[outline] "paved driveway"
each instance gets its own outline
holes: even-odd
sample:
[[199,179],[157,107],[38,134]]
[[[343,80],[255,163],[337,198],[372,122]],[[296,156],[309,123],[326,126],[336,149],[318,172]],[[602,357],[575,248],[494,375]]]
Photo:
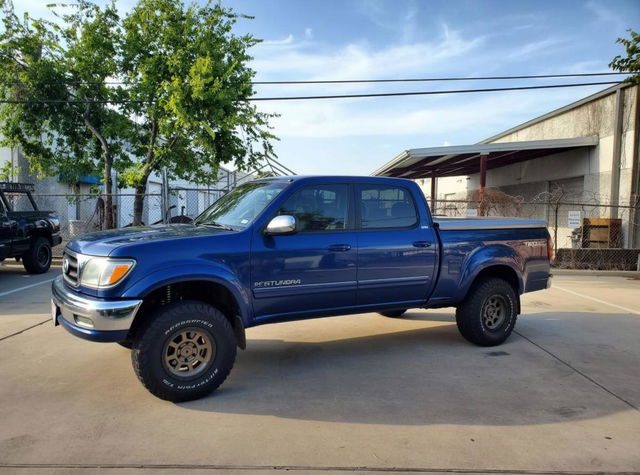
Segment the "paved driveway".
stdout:
[[84,342],[49,324],[49,281],[59,272],[57,268],[42,276],[26,277],[19,266],[3,266],[0,275],[0,473],[202,473],[215,468],[229,473],[322,471],[341,473],[398,472],[528,473],[640,471],[640,280],[618,277],[557,276],[551,290],[525,295],[516,333],[501,347],[481,348],[466,343],[457,333],[451,309],[410,311],[406,319],[390,319],[374,314],[321,319],[260,327],[248,331],[248,350],[240,353],[228,381],[210,397],[189,403],[173,404],[155,399],[139,384],[132,371],[128,351],[116,345]]

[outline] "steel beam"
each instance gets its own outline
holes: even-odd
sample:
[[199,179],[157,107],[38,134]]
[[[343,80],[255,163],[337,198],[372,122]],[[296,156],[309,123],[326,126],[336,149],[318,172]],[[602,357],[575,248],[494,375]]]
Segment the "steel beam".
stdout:
[[480,203],[479,204],[479,212],[480,216],[484,216],[485,214],[484,197],[485,193],[486,181],[486,175],[487,155],[480,155],[480,182],[479,199]]

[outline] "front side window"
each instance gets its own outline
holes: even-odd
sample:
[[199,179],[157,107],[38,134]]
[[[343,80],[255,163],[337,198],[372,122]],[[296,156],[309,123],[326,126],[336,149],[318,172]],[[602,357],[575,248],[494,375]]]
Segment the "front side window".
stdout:
[[193,221],[197,225],[205,225],[242,229],[246,228],[255,218],[288,184],[283,182],[252,182],[241,185],[218,200]]
[[361,228],[366,229],[405,228],[413,226],[417,224],[417,213],[414,201],[408,189],[400,187],[381,185],[362,185],[359,190],[361,209]]
[[296,192],[284,202],[278,211],[278,215],[290,215],[297,218],[297,227],[300,232],[309,231],[330,231],[347,229],[349,192],[348,185],[314,185],[302,188]]

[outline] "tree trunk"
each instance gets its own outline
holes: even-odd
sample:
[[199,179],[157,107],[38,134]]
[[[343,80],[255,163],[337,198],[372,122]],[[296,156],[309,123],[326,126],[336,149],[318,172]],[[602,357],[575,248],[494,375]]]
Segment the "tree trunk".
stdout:
[[112,164],[113,160],[110,154],[107,153],[105,157],[104,176],[103,178],[104,182],[104,200],[105,212],[104,229],[111,229],[115,227],[114,211],[112,191],[113,184],[112,179]]
[[155,150],[155,145],[158,134],[158,123],[156,119],[152,119],[151,124],[149,146],[145,160],[145,171],[140,181],[135,185],[135,191],[133,221],[133,226],[138,226],[142,225],[142,217],[144,204],[147,188],[147,183],[150,175],[154,168]]
[[104,164],[103,176],[104,184],[104,218],[103,229],[111,229],[115,227],[114,218],[114,211],[112,195],[112,179],[111,175],[113,163],[113,158],[107,140],[93,124],[90,119],[91,104],[88,103],[83,115],[83,119],[86,126],[99,141],[103,152]]
[[[148,175],[143,177],[143,181],[136,185],[135,190],[134,204],[133,215],[133,225],[138,226],[142,225],[142,217],[144,204],[144,200],[146,195]],[[154,223],[145,223],[149,225]]]

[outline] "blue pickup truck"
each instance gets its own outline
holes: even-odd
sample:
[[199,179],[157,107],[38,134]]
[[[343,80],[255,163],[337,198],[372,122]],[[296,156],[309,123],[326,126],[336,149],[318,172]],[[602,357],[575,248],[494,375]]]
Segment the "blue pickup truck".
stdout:
[[174,402],[201,398],[222,384],[234,364],[237,347],[246,348],[245,329],[262,324],[309,318],[373,312],[398,319],[409,308],[455,307],[458,330],[470,342],[484,346],[498,345],[510,336],[520,312],[520,294],[550,287],[551,244],[545,221],[485,218],[433,218],[420,188],[412,181],[392,178],[319,176],[261,179],[242,185],[220,199],[191,224],[123,229],[87,234],[69,243],[64,252],[63,274],[52,283],[52,319],[77,337],[99,342],[115,342],[132,349],[133,368],[141,382],[154,396]]

